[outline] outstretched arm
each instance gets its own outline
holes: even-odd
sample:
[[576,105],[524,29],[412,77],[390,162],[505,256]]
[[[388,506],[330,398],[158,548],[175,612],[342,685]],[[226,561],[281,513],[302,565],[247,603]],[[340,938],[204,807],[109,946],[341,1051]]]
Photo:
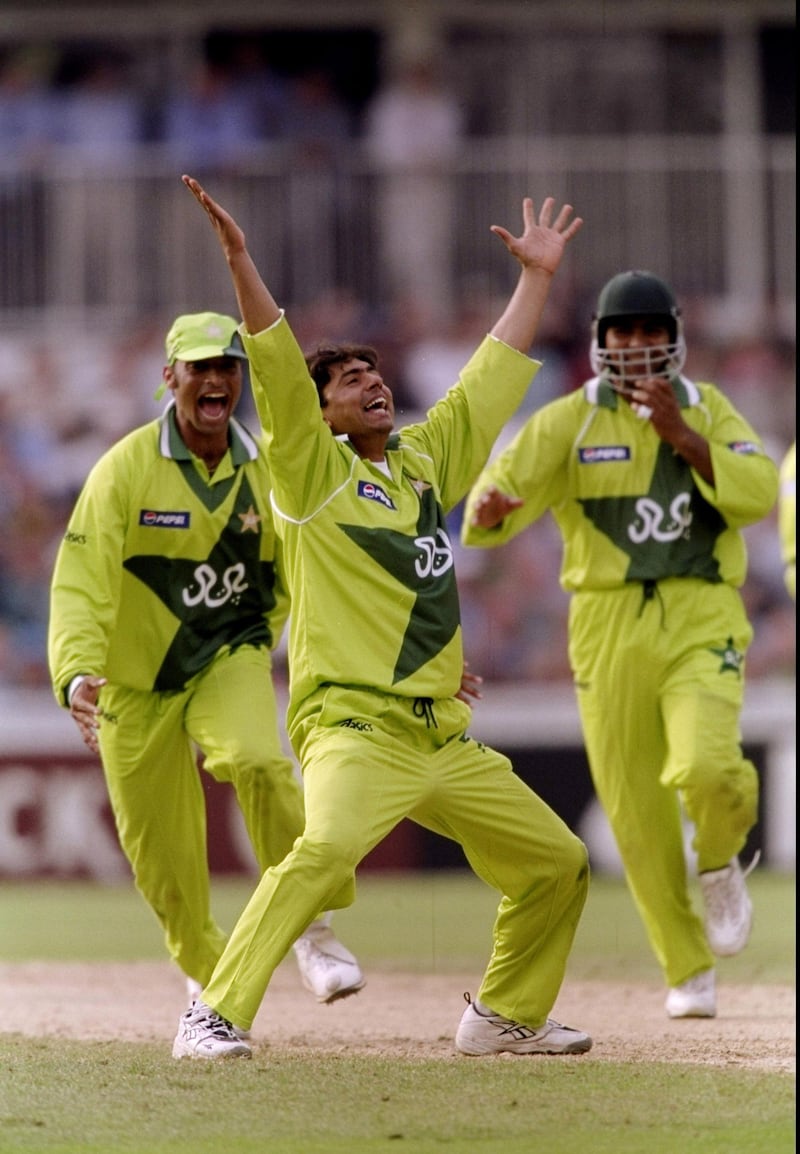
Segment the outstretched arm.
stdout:
[[206,212],[217,235],[230,270],[242,320],[248,333],[255,334],[271,326],[280,316],[280,309],[261,277],[246,247],[244,232],[226,210],[214,201],[194,178],[184,175],[181,179]]
[[491,330],[492,335],[527,355],[534,340],[549,291],[552,277],[559,266],[567,244],[577,233],[584,222],[578,217],[571,219],[573,207],[565,204],[559,212],[553,225],[554,199],[548,196],[543,202],[537,223],[533,201],[529,197],[523,200],[523,234],[516,238],[503,227],[495,225],[490,228],[504,243],[509,251],[520,263],[522,268],[517,285],[504,312]]
[[524,505],[524,500],[503,493],[494,486],[490,486],[474,502],[469,520],[469,524],[476,527],[487,529],[493,528],[502,523],[508,514]]

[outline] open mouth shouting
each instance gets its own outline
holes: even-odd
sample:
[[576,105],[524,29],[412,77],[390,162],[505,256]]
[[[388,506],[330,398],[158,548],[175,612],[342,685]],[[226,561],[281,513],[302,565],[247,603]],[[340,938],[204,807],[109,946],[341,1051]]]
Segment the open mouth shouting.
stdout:
[[204,418],[209,421],[226,420],[230,405],[230,397],[225,391],[215,391],[198,396],[197,407]]

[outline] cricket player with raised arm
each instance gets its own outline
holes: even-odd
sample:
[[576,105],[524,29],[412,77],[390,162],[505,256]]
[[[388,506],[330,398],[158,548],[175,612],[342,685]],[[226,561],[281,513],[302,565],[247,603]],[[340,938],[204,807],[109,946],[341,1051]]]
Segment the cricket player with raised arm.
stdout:
[[[715,957],[737,954],[748,941],[753,910],[738,857],[757,818],[757,769],[742,754],[739,720],[743,701],[745,654],[753,633],[739,591],[746,574],[746,551],[741,529],[767,515],[777,500],[777,470],[754,430],[714,384],[693,381],[683,373],[686,350],[680,313],[671,289],[652,273],[636,270],[617,274],[601,290],[593,323],[590,357],[595,375],[581,388],[540,408],[478,480],[468,500],[461,532],[464,545],[499,547],[550,510],[564,539],[561,584],[570,593],[569,654],[593,783],[617,841],[629,886],[668,987],[666,1011],[671,1018],[716,1016]],[[680,810],[692,824],[706,924],[692,911]]]
[[574,1054],[589,1050],[591,1038],[550,1018],[588,891],[588,859],[583,844],[518,776],[506,758],[469,737],[470,709],[457,698],[463,663],[458,596],[445,517],[477,477],[498,434],[522,400],[538,367],[528,356],[554,273],[581,222],[566,205],[556,215],[552,198],[544,200],[537,219],[531,199],[523,201],[524,229],[518,238],[496,225],[493,229],[522,268],[507,308],[450,389],[421,422],[394,433],[393,395],[380,374],[374,349],[358,346],[327,346],[304,358],[285,317],[257,272],[238,224],[190,177],[183,178],[217,232],[235,287],[258,412],[264,430],[273,487],[273,508],[291,600],[288,731],[304,773],[306,829],[284,861],[265,872],[197,1003],[181,1017],[173,1048],[174,1057],[224,1058],[252,1052],[235,1032],[250,1027],[275,969],[314,910],[334,907],[360,861],[405,817],[461,844],[472,869],[500,894],[491,957],[475,1000],[469,1000],[456,1034],[456,1049],[466,1054]]

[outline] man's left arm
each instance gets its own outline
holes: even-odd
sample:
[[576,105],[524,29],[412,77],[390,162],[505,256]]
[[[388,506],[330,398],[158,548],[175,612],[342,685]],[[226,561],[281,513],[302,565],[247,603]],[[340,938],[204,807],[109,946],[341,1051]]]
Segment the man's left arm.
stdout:
[[425,421],[402,431],[403,440],[436,461],[442,505],[447,512],[461,500],[485,466],[499,434],[519,407],[541,364],[489,336],[484,341],[461,372],[458,383],[431,409]]
[[698,486],[705,499],[721,513],[729,527],[735,529],[755,523],[770,513],[777,500],[779,484],[778,467],[766,452],[762,440],[750,424],[735,408],[721,391],[710,385],[703,387],[703,404],[710,417],[710,427],[706,441],[711,461],[713,481],[709,482],[699,470],[694,470]]

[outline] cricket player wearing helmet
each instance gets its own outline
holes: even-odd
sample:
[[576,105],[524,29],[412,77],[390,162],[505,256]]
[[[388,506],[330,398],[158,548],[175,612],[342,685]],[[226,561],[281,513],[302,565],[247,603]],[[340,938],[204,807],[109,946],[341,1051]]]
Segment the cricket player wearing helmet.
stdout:
[[[540,408],[479,478],[468,499],[462,534],[464,545],[498,548],[550,509],[563,537],[561,584],[570,593],[569,654],[593,783],[616,838],[629,886],[669,990],[665,1007],[670,1018],[716,1016],[715,957],[738,953],[748,940],[753,912],[738,857],[757,818],[758,784],[756,769],[742,754],[739,725],[743,695],[745,654],[753,632],[738,591],[747,573],[742,528],[769,514],[777,497],[777,470],[756,433],[715,385],[691,380],[683,372],[686,351],[680,313],[671,289],[651,272],[631,271],[614,276],[601,291],[592,327],[591,362],[595,375],[577,390]],[[692,823],[706,921],[691,909],[680,808]]]

